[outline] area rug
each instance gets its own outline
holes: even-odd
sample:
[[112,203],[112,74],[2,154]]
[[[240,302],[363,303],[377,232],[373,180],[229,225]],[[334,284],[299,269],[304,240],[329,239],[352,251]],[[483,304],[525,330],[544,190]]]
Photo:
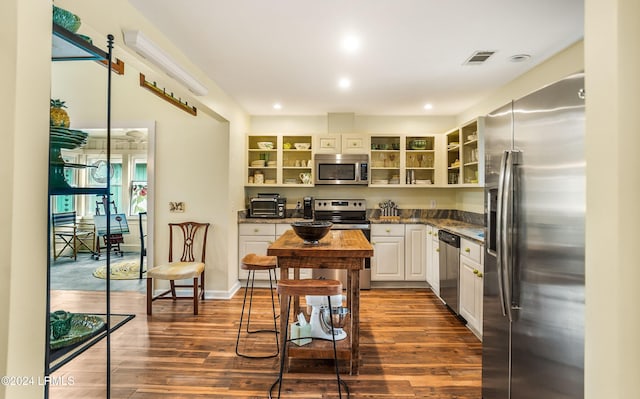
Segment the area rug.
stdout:
[[[126,262],[122,262],[111,265],[110,269],[111,279],[118,280],[131,280],[139,278],[139,261],[128,261]],[[102,265],[97,268],[93,271],[93,276],[97,278],[104,279],[106,278],[106,265]],[[144,278],[144,272],[143,275]]]

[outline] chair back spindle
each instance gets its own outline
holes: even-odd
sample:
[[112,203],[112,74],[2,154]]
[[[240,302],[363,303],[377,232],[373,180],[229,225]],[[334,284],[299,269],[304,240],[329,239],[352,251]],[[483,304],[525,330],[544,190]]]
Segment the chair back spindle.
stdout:
[[174,234],[174,229],[179,228],[182,233],[182,240],[183,245],[182,252],[180,259],[181,262],[193,262],[197,260],[194,254],[194,245],[196,241],[196,236],[200,228],[204,228],[203,235],[201,257],[198,261],[205,262],[207,233],[209,226],[209,224],[190,222],[185,222],[183,223],[169,223],[170,229],[171,229],[169,251],[169,262],[173,262]]

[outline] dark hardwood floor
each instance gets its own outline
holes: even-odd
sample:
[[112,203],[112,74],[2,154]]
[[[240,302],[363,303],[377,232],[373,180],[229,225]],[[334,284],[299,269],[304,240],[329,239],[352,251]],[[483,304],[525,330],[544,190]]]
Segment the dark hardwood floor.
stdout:
[[[145,297],[139,293],[116,292],[112,294],[112,312],[117,313],[134,313],[136,317],[113,334],[111,340],[112,352],[111,397],[140,399],[163,398],[266,398],[268,388],[278,375],[278,359],[246,359],[235,355],[235,344],[243,293],[242,289],[230,300],[208,300],[201,302],[200,315],[193,316],[189,301],[158,301],[154,303],[154,315],[149,317],[145,314]],[[422,289],[375,289],[361,292],[361,368],[358,376],[343,375],[349,386],[352,398],[388,398],[481,399],[481,343],[430,291]],[[51,398],[105,398],[105,342],[104,340],[58,370],[53,376],[68,382],[51,387]],[[331,361],[309,361],[295,360],[285,378],[283,398],[336,398],[337,392]],[[97,292],[56,291],[52,295],[53,308],[79,312],[101,312],[105,295]],[[269,328],[270,306],[266,290],[262,289],[254,300],[252,319]],[[243,350],[267,352],[273,350],[273,337],[259,333],[259,339],[245,342]]]

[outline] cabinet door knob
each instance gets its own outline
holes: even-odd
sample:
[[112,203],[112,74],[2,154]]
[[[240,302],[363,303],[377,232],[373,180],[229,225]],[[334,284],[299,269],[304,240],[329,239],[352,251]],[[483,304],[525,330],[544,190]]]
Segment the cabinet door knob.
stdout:
[[259,230],[260,229],[256,228],[255,227],[254,232],[258,233],[256,232],[259,232]]
[[387,228],[385,231],[388,233],[390,233],[391,229],[390,231],[390,228]]
[[480,272],[476,269],[474,269],[473,272],[473,274],[477,274],[476,275]]
[[436,248],[436,252],[439,252],[439,248]]
[[465,248],[465,252],[468,253],[470,253],[470,248]]
[[483,273],[480,272],[476,275],[480,278],[482,278],[483,277]]

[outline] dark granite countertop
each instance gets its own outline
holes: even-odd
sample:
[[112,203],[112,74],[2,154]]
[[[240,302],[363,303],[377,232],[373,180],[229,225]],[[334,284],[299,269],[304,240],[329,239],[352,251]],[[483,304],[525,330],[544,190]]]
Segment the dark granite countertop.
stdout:
[[[373,224],[381,224],[385,223],[394,224],[422,224],[435,226],[439,229],[443,229],[484,244],[484,215],[473,213],[454,210],[427,210],[423,209],[405,210],[401,210],[399,218],[392,220],[381,219],[379,209],[367,210],[367,218]],[[297,221],[304,221],[303,217],[297,217],[293,212],[287,215],[287,218],[248,218],[245,211],[238,211],[238,223],[281,224],[290,224]]]

